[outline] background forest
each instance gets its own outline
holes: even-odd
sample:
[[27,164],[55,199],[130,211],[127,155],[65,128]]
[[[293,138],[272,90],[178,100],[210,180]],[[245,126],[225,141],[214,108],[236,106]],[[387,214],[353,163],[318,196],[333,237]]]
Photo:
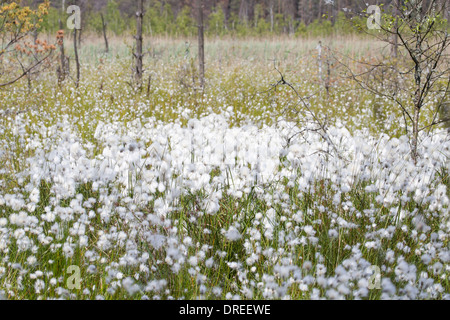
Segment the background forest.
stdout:
[[[205,18],[207,22],[206,30],[207,36],[261,36],[286,34],[292,36],[327,36],[335,34],[346,35],[355,32],[349,23],[349,19],[358,19],[360,14],[367,8],[368,4],[387,5],[393,1],[387,0],[380,1],[376,0],[363,1],[359,0],[205,0]],[[131,0],[59,0],[50,2],[52,7],[46,20],[42,27],[42,31],[49,32],[56,32],[59,28],[58,21],[61,16],[61,8],[74,4],[80,6],[82,14],[82,30],[101,34],[102,28],[100,13],[104,15],[110,31],[117,35],[132,33],[135,28],[135,1]],[[195,0],[153,0],[145,2],[144,34],[174,37],[195,36],[197,31],[196,19]],[[43,1],[37,0],[23,0],[21,4],[35,7]]]

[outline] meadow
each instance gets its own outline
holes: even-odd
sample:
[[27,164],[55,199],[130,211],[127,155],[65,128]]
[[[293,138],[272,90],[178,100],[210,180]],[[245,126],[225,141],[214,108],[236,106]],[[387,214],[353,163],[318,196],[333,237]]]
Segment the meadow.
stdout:
[[[447,130],[438,126],[421,132],[418,163],[412,160],[407,130],[402,113],[394,103],[382,97],[370,95],[344,76],[333,52],[339,52],[354,59],[369,59],[384,47],[371,39],[347,38],[321,39],[324,47],[321,74],[316,39],[270,38],[241,40],[209,39],[206,44],[206,88],[199,87],[196,40],[148,39],[143,88],[137,91],[132,79],[132,39],[111,38],[111,51],[106,55],[101,39],[86,37],[80,49],[81,81],[78,89],[70,78],[59,86],[54,67],[36,76],[28,86],[25,80],[0,92],[0,297],[7,299],[350,299],[450,299],[449,196],[450,142]],[[422,115],[424,121],[434,116],[432,104]],[[323,74],[329,72],[329,91],[324,88]],[[282,76],[292,87],[279,82]],[[317,127],[317,119],[327,131]]]

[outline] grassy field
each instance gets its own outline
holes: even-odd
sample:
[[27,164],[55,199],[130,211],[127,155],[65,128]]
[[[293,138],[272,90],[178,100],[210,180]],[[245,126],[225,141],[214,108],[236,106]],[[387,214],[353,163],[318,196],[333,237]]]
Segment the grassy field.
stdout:
[[[81,47],[82,78],[78,90],[70,78],[59,86],[54,68],[33,79],[29,88],[25,81],[0,92],[0,296],[9,299],[422,299],[450,299],[449,202],[450,191],[449,170],[450,142],[447,131],[438,127],[422,132],[418,165],[412,161],[403,115],[391,101],[367,94],[343,76],[335,51],[355,59],[368,59],[384,48],[379,43],[360,39],[321,39],[325,48],[322,55],[323,71],[319,73],[318,40],[285,39],[209,40],[206,46],[206,88],[199,88],[195,40],[152,39],[148,44],[143,89],[137,91],[132,81],[132,39],[111,39],[111,52],[105,55],[102,40],[87,37]],[[325,61],[330,61],[329,92],[324,89]],[[430,103],[422,121],[432,118],[435,106]],[[278,84],[280,71],[293,88]],[[326,136],[317,127],[314,117],[327,127]]]

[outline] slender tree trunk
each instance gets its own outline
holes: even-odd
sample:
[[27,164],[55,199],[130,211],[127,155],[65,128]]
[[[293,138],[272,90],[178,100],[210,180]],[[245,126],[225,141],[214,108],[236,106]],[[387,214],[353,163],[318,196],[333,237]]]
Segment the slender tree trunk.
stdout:
[[395,18],[394,26],[394,30],[392,48],[392,55],[396,60],[398,57],[398,17],[399,4],[399,0],[395,0],[394,4],[393,13],[393,14]]
[[202,0],[197,0],[198,10],[198,30],[199,52],[199,62],[200,82],[202,90],[204,88],[205,80],[205,64],[204,43],[204,1]]
[[136,51],[135,55],[136,61],[135,79],[139,90],[142,86],[143,68],[143,34],[142,36],[143,30],[142,26],[143,18],[143,0],[138,0],[138,10],[136,14],[137,20],[137,24],[136,47]]
[[419,64],[416,63],[415,71],[416,91],[415,90],[414,104],[413,130],[412,145],[411,147],[412,157],[416,165],[417,164],[418,156],[418,151],[419,129],[420,113],[422,106],[422,72]]
[[444,14],[444,19],[446,19],[448,21],[450,18],[450,7],[448,3],[444,0],[442,2],[442,7]]
[[418,150],[419,130],[420,111],[420,107],[416,105],[414,109],[413,128],[413,135],[411,144],[411,148],[412,158],[415,164],[417,164],[418,156]]
[[78,31],[75,27],[74,32],[74,47],[76,66],[76,88],[80,87],[79,86],[80,76],[80,65],[78,52],[77,41],[77,37]]
[[271,30],[271,34],[274,30],[274,11],[273,9],[274,5],[272,1],[270,3],[270,16]]
[[229,28],[229,21],[231,13],[231,1],[233,0],[228,0],[227,5],[225,11],[225,26],[228,31]]
[[318,17],[316,18],[321,19],[322,17],[322,10],[323,0],[319,0],[318,11]]
[[33,36],[34,44],[36,44],[36,41],[37,43],[39,33],[37,29],[36,28],[33,32]]
[[325,83],[325,87],[327,94],[328,99],[330,95],[330,91],[331,73],[331,68],[329,59],[327,58],[326,62],[327,66],[327,77]]
[[305,15],[305,9],[306,5],[305,1],[307,0],[300,0],[299,3],[299,7],[298,9],[301,21],[302,22],[305,24],[307,23]]
[[109,53],[109,45],[108,41],[107,34],[106,30],[107,26],[106,22],[105,22],[103,14],[101,14],[102,26],[103,31],[103,35],[105,43],[106,53]]
[[66,64],[65,66],[66,59],[64,45],[64,29],[63,24],[61,20],[59,20],[60,30],[58,33],[58,37],[59,37],[58,41],[60,49],[60,66],[58,70],[58,81],[60,84],[65,80],[66,70]]
[[82,33],[83,29],[81,29],[83,28],[79,29],[77,33],[78,33],[77,38],[78,36],[78,48],[81,48],[81,44],[82,40],[81,41],[82,35]]
[[318,52],[318,56],[319,74],[320,80],[323,81],[322,64],[322,43],[320,40],[319,43],[317,47]]
[[151,85],[152,78],[152,75],[150,73],[147,86],[147,97],[151,96],[150,95]]

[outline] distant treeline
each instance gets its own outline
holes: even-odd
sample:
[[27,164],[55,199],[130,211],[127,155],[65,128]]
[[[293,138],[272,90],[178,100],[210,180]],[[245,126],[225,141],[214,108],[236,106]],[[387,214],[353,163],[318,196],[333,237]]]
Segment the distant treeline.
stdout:
[[[208,36],[220,36],[227,35],[240,36],[291,35],[314,36],[323,36],[340,34],[345,35],[357,32],[350,21],[356,22],[361,25],[366,24],[361,15],[370,4],[383,5],[387,8],[394,0],[203,0],[205,5],[205,15],[207,23],[206,32]],[[80,6],[82,15],[82,31],[102,33],[102,13],[108,26],[108,32],[118,35],[135,32],[135,24],[136,0],[52,0],[50,14],[42,26],[42,32],[56,32],[59,28],[59,19],[65,19],[69,14],[63,12],[62,8],[74,4]],[[196,17],[197,11],[197,0],[145,0],[144,34],[181,37],[195,35],[197,31]],[[21,0],[22,4],[34,6],[44,0]],[[424,0],[425,6],[428,0]]]

